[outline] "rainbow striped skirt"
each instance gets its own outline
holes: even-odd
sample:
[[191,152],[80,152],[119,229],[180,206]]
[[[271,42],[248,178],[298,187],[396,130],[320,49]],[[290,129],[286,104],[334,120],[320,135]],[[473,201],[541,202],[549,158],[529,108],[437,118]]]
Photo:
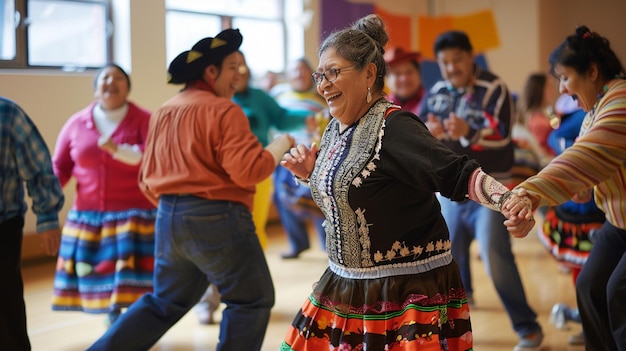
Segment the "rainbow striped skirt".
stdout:
[[61,244],[55,273],[52,310],[76,310],[91,313],[105,313],[119,310],[128,306],[146,292],[152,292],[154,257],[154,222],[157,210],[133,209],[127,211],[111,212],[102,212],[70,210],[62,232]]

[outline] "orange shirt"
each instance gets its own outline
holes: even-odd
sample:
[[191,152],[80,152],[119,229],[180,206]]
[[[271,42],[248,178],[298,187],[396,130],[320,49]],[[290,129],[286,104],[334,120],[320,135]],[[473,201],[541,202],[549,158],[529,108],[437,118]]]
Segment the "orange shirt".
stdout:
[[270,176],[277,164],[271,153],[265,150],[251,131],[248,120],[241,109],[229,99],[218,97],[201,81],[191,84],[184,90],[163,104],[151,117],[142,165],[139,177],[140,188],[152,202],[156,204],[161,194],[190,194],[207,199],[232,201],[245,204],[248,208],[252,208],[255,185]]

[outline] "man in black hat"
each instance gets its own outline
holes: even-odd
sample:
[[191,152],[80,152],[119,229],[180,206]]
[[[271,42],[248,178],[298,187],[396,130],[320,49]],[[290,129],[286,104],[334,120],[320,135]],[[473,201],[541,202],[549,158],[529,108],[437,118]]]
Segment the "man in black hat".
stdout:
[[252,221],[251,210],[256,184],[270,175],[284,154],[295,143],[291,136],[284,134],[264,148],[251,131],[245,114],[232,100],[236,86],[241,78],[243,55],[238,51],[242,38],[238,30],[227,29],[213,38],[202,39],[189,50],[178,55],[169,66],[169,84],[185,84],[184,89],[161,106],[152,116],[138,184],[146,196],[158,206],[155,228],[155,247],[154,292],[145,295],[131,306],[89,350],[147,350],[173,325],[195,305],[211,283],[215,285],[227,306],[222,316],[218,350],[260,350],[274,301],[274,289],[269,270]]

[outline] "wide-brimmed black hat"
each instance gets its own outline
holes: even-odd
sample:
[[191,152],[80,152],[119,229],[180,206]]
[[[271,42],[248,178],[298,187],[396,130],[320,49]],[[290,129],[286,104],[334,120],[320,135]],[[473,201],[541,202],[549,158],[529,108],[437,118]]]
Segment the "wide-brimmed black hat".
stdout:
[[183,84],[193,80],[200,79],[205,68],[212,64],[219,65],[226,56],[238,50],[242,42],[242,36],[239,29],[226,29],[213,38],[211,37],[204,38],[194,44],[191,50],[185,51],[178,55],[170,64],[168,70],[168,83],[173,84]]

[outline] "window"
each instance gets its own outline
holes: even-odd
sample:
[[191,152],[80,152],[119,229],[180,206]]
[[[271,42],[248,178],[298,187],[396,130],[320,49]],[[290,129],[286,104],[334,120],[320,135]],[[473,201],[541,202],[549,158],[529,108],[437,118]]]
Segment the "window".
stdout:
[[175,0],[166,0],[166,48],[168,65],[180,52],[188,50],[199,40],[205,37],[212,36],[227,28],[239,28],[243,36],[241,51],[245,54],[247,62],[254,78],[259,78],[267,71],[283,72],[288,61],[304,55],[304,27],[296,19],[301,16],[303,9],[303,0],[241,0],[219,1]]
[[68,70],[80,70],[99,67],[111,60],[111,28],[110,1],[104,0],[0,0],[0,16],[3,20],[0,30],[0,68],[14,68],[53,67]]

